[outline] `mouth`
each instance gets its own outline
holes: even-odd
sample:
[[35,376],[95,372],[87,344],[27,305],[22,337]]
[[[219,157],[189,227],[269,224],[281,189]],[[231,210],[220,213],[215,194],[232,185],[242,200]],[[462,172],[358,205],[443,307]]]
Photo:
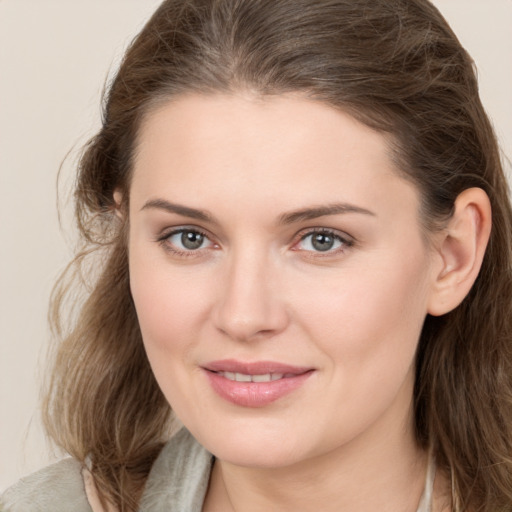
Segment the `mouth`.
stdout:
[[295,375],[287,375],[280,373],[272,373],[249,375],[251,374],[236,373],[230,372],[224,371],[226,372],[214,372],[219,375],[231,381],[242,382],[269,382],[281,379],[287,377],[292,377]]
[[247,363],[231,360],[223,360],[209,363],[202,367],[213,390],[222,398],[238,406],[247,407],[263,407],[293,392],[302,386],[315,370],[309,367],[300,367],[279,363],[266,361]]

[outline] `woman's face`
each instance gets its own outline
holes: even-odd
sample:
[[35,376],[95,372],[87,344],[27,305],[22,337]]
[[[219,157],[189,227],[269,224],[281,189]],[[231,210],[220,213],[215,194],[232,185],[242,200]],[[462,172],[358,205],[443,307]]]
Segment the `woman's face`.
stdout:
[[398,175],[389,156],[385,138],[347,115],[322,104],[294,96],[281,96],[268,99],[239,95],[187,95],[174,100],[149,115],[142,127],[130,195],[129,255],[131,287],[147,354],[158,383],[175,412],[197,439],[220,459],[247,466],[275,467],[403,436],[412,438],[411,402],[414,378],[414,358],[434,279],[434,252],[428,249],[420,228],[418,194],[414,187]]

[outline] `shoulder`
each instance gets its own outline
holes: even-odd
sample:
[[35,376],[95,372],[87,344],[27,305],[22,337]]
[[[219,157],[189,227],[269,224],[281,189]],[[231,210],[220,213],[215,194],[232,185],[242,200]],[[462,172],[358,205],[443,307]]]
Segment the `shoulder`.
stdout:
[[[140,506],[141,512],[160,510],[183,510],[189,512],[201,511],[208,484],[213,458],[191,435],[184,427],[166,444],[153,466],[147,481]],[[0,498],[0,512],[93,512],[88,502],[82,472],[81,462],[69,458],[47,467],[22,479],[3,494]]]
[[0,511],[5,512],[44,512],[48,511],[57,512],[92,512],[86,497],[81,471],[82,467],[81,463],[74,459],[68,458],[47,467],[22,479],[6,491],[0,498]]
[[148,478],[140,505],[141,512],[147,512],[157,510],[184,510],[191,512],[201,511],[208,484],[213,461],[213,456],[200,445],[185,428],[182,428],[165,446],[155,462]]

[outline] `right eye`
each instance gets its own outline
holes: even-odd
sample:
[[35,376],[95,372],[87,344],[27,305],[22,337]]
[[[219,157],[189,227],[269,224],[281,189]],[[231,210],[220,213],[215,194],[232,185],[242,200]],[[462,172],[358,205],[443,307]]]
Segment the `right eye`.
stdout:
[[166,249],[174,253],[182,255],[187,255],[205,248],[211,247],[215,244],[206,236],[206,234],[196,229],[190,228],[180,228],[167,233],[158,240],[166,247]]

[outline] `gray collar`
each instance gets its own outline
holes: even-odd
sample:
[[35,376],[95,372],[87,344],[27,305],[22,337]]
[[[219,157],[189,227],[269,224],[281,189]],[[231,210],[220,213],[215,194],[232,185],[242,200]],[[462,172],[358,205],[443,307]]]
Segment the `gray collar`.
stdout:
[[185,428],[182,428],[165,446],[153,465],[146,484],[139,508],[139,512],[163,512],[176,511],[201,512],[207,489],[214,457],[198,443]]

